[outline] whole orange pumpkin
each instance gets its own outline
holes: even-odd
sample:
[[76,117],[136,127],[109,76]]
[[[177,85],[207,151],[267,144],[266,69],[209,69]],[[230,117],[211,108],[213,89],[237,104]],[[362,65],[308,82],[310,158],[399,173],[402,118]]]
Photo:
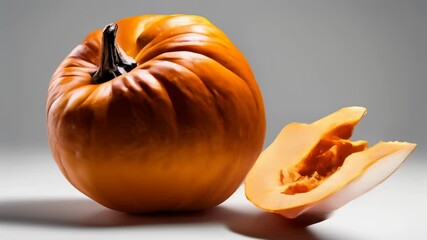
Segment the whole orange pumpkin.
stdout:
[[136,213],[160,211],[197,210],[215,206],[227,199],[238,187],[260,153],[265,135],[265,113],[261,94],[249,65],[242,54],[220,30],[203,17],[186,15],[146,15],[126,18],[91,33],[59,65],[49,84],[46,111],[49,142],[53,156],[65,177],[79,190],[102,205],[117,210]]

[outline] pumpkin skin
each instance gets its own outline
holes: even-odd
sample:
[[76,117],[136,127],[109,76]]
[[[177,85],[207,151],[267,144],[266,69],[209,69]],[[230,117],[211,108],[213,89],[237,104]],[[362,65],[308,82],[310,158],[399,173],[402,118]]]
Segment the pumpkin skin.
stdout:
[[262,153],[249,173],[245,180],[245,189],[246,197],[256,206],[266,211],[278,214],[291,219],[300,217],[303,219],[310,218],[322,220],[328,217],[330,213],[378,185],[393,173],[414,149],[416,145],[411,143],[403,142],[380,142],[369,148],[366,141],[357,141],[353,142],[349,140],[355,126],[366,113],[366,109],[362,107],[348,107],[339,110],[311,124],[297,123],[291,123],[285,126],[270,146]]
[[60,63],[49,84],[46,110],[48,137],[52,154],[61,171],[71,184],[83,193],[106,207],[124,212],[141,213],[159,211],[179,211],[204,209],[216,206],[228,198],[238,187],[260,153],[263,145],[266,127],[264,107],[261,94],[249,65],[242,54],[224,34],[204,17],[190,15],[145,15],[126,18],[118,21],[117,44],[127,55],[136,61],[137,66],[129,72],[99,84],[93,84],[92,75],[100,65],[102,30],[93,31]]

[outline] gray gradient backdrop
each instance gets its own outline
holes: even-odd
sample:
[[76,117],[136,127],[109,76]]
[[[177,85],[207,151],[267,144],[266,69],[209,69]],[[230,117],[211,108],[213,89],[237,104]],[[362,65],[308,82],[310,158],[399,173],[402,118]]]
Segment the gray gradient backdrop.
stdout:
[[116,0],[100,1],[75,0],[71,1],[2,1],[0,3],[0,70],[1,76],[0,99],[0,150],[38,149],[48,151],[45,123],[45,103],[47,87],[51,75],[62,60],[90,31],[101,28],[106,24],[127,16],[154,13],[185,13],[205,16],[225,32],[246,56],[252,67],[264,97],[268,122],[266,142],[266,147],[286,123],[293,121],[311,122],[344,106],[357,105],[368,107],[369,113],[358,127],[355,138],[365,138],[373,143],[379,140],[399,140],[419,143],[415,154],[425,153],[424,147],[427,142],[427,93],[427,1],[339,1],[218,1],[120,1]]

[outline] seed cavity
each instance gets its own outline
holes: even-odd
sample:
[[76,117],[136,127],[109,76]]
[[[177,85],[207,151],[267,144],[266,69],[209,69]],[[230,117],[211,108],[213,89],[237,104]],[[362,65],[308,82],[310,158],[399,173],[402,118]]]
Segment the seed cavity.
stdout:
[[305,159],[292,169],[285,169],[280,170],[280,184],[284,187],[283,194],[291,195],[308,192],[316,188],[324,181],[341,168],[346,158],[353,153],[365,150],[368,145],[367,141],[352,141],[345,139],[340,139],[335,135],[330,137],[326,137],[320,141],[306,159]]

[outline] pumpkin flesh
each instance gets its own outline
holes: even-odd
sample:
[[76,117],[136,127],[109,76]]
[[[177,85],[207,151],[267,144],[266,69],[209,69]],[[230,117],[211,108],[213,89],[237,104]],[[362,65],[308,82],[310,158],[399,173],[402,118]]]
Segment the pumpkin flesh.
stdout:
[[[275,140],[261,155],[247,176],[245,182],[245,190],[247,198],[256,206],[267,211],[277,213],[289,218],[295,218],[305,213],[312,214],[326,214],[336,209],[374,187],[387,178],[414,149],[415,144],[396,142],[381,142],[369,148],[367,141],[350,141],[354,127],[366,113],[366,109],[361,107],[348,107],[340,110],[311,124],[291,123],[284,128]],[[371,181],[360,181],[374,165],[378,165],[376,174],[370,174]],[[351,194],[341,194],[349,186]],[[394,163],[392,170],[388,169],[390,161]]]
[[354,142],[344,139],[324,138],[319,141],[312,154],[309,155],[307,159],[303,160],[302,162],[292,169],[282,169],[280,172],[280,179],[285,189],[282,193],[292,195],[294,194],[307,192],[315,188],[340,168],[344,162],[345,158],[356,152],[363,151],[367,145],[367,141],[360,141]]

